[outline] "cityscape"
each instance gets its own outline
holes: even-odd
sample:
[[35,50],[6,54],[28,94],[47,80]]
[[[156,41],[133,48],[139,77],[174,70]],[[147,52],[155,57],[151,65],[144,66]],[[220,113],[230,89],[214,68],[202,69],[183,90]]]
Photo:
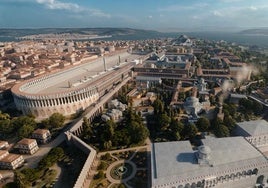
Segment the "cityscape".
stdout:
[[210,187],[223,188],[268,188],[268,24],[268,4],[263,0],[256,2],[236,0],[202,1],[153,1],[143,2],[139,0],[103,4],[95,0],[88,2],[69,0],[3,0],[0,16],[0,187],[7,188],[49,187],[60,188],[206,188]]

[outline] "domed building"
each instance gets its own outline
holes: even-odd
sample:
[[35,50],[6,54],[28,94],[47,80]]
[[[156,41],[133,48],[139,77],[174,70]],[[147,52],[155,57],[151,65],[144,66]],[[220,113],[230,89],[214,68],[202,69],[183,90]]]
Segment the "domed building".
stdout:
[[199,99],[193,96],[186,98],[186,100],[183,105],[185,110],[188,115],[193,115],[191,116],[197,117],[198,115],[198,113],[200,113],[202,109],[202,105],[199,101]]

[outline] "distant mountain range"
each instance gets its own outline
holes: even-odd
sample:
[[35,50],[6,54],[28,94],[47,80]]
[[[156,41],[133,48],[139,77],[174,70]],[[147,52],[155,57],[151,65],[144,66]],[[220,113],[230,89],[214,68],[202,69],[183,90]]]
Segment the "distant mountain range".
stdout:
[[116,36],[127,35],[147,35],[162,36],[166,34],[157,31],[149,30],[134,29],[128,28],[39,28],[37,29],[0,29],[0,36],[17,37],[21,37],[30,35],[45,34],[60,34],[65,33],[76,34],[97,35],[101,36],[108,35]]
[[264,35],[268,36],[268,28],[262,28],[260,29],[252,29],[244,30],[240,32],[239,33],[247,35]]

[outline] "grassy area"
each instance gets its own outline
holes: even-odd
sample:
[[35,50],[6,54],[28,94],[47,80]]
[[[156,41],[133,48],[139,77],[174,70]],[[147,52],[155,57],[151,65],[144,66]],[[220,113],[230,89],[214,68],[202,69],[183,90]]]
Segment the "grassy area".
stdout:
[[[97,169],[98,171],[97,175],[95,175],[94,179],[91,181],[90,188],[101,188],[108,187],[110,184],[106,177],[109,172],[114,179],[123,179],[129,176],[133,170],[131,165],[127,163],[127,162],[131,157],[131,161],[135,164],[138,169],[136,173],[134,178],[128,181],[127,183],[133,187],[146,188],[148,184],[147,156],[147,151],[145,148],[138,151],[132,150],[125,151],[121,152],[113,152],[112,155],[108,153],[105,154],[100,157],[100,161]],[[126,163],[119,164],[112,169],[111,168],[111,172],[106,171],[109,166],[110,165],[116,161],[118,161],[113,157],[115,157],[119,160],[126,160],[126,162]],[[123,165],[129,170],[125,173],[120,175],[116,174],[115,169],[117,169]],[[121,188],[126,187],[123,183],[121,184],[113,184],[112,187],[115,188]]]
[[107,188],[110,183],[106,178],[101,178],[103,179],[93,179],[93,181],[91,181],[91,183],[89,187],[90,188]]

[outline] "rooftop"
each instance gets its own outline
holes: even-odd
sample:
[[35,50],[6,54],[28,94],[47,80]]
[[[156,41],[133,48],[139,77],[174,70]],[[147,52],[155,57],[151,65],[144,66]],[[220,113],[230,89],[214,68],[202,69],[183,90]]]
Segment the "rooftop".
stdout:
[[33,133],[33,134],[37,134],[42,135],[50,131],[47,129],[36,129]]
[[0,160],[1,162],[5,162],[9,163],[14,161],[20,157],[21,157],[21,155],[13,154],[9,154],[9,155]]
[[0,157],[5,154],[8,153],[10,153],[6,150],[0,150]]
[[266,134],[268,134],[268,122],[264,120],[256,120],[252,121],[246,121],[238,123],[236,124],[250,135],[253,136],[254,136]]
[[216,174],[223,172],[227,170],[230,171],[234,170],[234,171],[238,168],[248,167],[251,165],[260,164],[268,161],[264,156],[242,137],[230,137],[228,138],[210,138],[202,140],[206,150],[210,155],[209,165],[202,166],[198,164],[197,157],[197,151],[194,151],[189,141],[170,142],[158,143],[154,143],[152,146],[152,185],[154,186],[163,184],[171,182],[175,182],[180,181],[191,178],[210,177]]
[[35,141],[37,140],[33,139],[24,138],[21,140],[16,144],[21,145],[29,145],[34,142],[37,142]]

